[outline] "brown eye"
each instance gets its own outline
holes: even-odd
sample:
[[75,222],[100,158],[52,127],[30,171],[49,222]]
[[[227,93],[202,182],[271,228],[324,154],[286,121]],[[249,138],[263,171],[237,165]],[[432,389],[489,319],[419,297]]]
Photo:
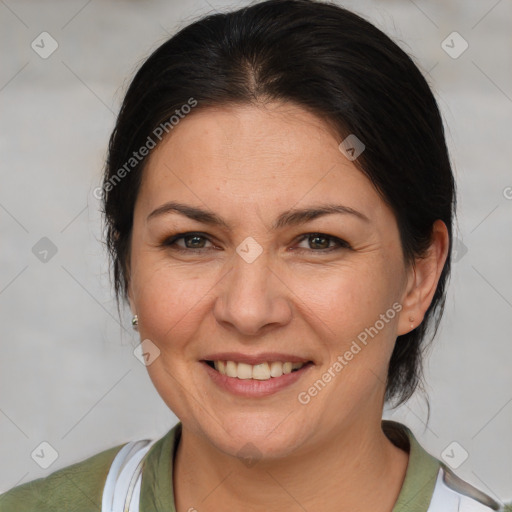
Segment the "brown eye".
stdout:
[[[169,238],[164,241],[161,245],[176,250],[184,252],[190,252],[196,250],[208,249],[211,247],[204,247],[207,242],[211,243],[208,238],[199,233],[180,233]],[[183,244],[179,244],[180,241],[183,241]]]
[[[305,235],[301,238],[299,242],[307,241],[309,247],[305,248],[315,251],[313,252],[331,252],[329,251],[345,248],[350,248],[349,244],[343,240],[333,236],[327,235],[320,233],[311,233]],[[332,243],[336,244],[334,246],[330,245]]]
[[182,237],[187,248],[195,249],[196,248],[201,248],[204,246],[205,238],[198,235],[188,235],[190,236],[186,236]]

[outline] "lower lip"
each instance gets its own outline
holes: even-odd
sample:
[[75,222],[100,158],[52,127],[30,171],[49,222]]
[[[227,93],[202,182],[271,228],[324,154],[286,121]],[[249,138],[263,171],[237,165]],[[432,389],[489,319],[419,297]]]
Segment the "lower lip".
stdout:
[[299,380],[314,364],[308,363],[299,370],[277,377],[272,377],[267,380],[243,379],[235,378],[224,375],[211,367],[206,362],[201,361],[207,372],[212,379],[219,387],[236,395],[247,397],[262,397],[271,395],[291,385]]

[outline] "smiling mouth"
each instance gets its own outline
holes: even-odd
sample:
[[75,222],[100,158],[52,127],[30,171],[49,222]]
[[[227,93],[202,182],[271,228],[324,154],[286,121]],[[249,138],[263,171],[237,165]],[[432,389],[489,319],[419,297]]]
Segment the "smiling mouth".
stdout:
[[255,380],[264,381],[283,376],[300,370],[313,364],[312,361],[296,363],[275,361],[262,363],[254,365],[243,363],[238,363],[234,361],[210,361],[206,360],[202,361],[221,374],[232,378],[236,378],[244,380]]

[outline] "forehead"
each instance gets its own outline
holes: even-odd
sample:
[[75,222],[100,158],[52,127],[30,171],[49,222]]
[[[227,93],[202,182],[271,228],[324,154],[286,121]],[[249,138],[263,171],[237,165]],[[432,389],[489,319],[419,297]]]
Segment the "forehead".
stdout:
[[150,155],[145,168],[139,198],[144,209],[153,208],[175,196],[180,198],[184,196],[195,203],[205,202],[208,206],[222,198],[236,204],[237,208],[254,204],[260,207],[276,203],[289,206],[303,200],[326,201],[349,200],[356,203],[370,194],[374,201],[379,201],[378,195],[365,175],[341,153],[338,147],[341,140],[329,124],[307,111],[293,104],[272,103],[260,106],[248,105],[197,109],[180,121]]

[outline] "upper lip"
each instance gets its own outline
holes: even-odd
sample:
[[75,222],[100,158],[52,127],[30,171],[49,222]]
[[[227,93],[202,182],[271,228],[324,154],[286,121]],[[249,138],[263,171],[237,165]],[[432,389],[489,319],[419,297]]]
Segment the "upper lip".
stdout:
[[305,358],[289,354],[270,352],[255,354],[245,354],[237,352],[223,352],[219,353],[209,354],[202,359],[205,361],[233,361],[239,363],[244,363],[252,365],[262,364],[260,363],[278,361],[283,362],[302,363],[306,363],[312,360]]

